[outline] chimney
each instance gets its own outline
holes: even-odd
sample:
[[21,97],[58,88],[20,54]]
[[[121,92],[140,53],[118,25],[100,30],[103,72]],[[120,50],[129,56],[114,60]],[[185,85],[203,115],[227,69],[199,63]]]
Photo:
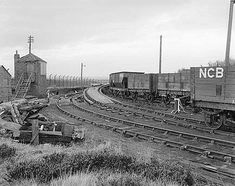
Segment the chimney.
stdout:
[[20,58],[20,54],[19,56],[17,49],[16,52],[14,55],[14,77],[15,79],[19,78],[17,77],[18,65],[18,61]]
[[20,57],[20,54],[19,56],[17,49],[16,52],[14,55],[14,63],[18,61]]

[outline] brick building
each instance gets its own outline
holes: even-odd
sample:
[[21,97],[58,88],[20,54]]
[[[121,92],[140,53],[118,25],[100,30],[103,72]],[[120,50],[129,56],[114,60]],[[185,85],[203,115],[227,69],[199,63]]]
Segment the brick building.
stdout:
[[3,102],[10,101],[11,97],[12,99],[12,94],[11,79],[11,75],[5,68],[2,64],[0,67],[0,102]]
[[16,54],[14,56],[14,64],[15,76],[14,74],[15,79],[16,89],[16,98],[22,98],[26,96],[26,95],[30,95],[38,97],[42,97],[46,95],[47,84],[46,77],[46,66],[47,62],[35,55],[30,52],[30,53],[22,57],[21,58],[17,51],[16,50]]

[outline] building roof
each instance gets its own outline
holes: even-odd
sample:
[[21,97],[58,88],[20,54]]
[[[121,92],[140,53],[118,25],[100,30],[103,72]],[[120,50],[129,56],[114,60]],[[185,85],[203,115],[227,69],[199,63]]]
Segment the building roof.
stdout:
[[7,69],[2,65],[0,66],[4,69],[5,73],[6,71],[8,75],[11,76],[11,75]]
[[117,74],[125,73],[126,74],[144,74],[144,72],[136,72],[126,71],[122,71],[120,72],[115,72],[110,74],[110,75]]
[[43,60],[37,56],[31,53],[28,54],[24,56],[19,59],[19,62],[31,62],[38,61],[47,62]]

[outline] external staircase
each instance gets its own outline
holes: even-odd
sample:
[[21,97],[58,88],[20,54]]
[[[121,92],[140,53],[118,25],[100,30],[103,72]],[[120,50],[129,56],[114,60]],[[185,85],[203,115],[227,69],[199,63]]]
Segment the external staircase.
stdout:
[[15,95],[15,99],[19,99],[26,98],[24,97],[28,94],[27,93],[29,90],[31,82],[31,78],[32,74],[27,78],[24,77],[24,74],[22,74],[18,82],[15,90],[16,94]]

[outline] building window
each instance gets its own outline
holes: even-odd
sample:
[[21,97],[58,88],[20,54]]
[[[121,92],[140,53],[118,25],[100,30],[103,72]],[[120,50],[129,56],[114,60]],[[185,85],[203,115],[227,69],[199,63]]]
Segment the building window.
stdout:
[[216,96],[221,96],[222,94],[222,85],[216,85]]

